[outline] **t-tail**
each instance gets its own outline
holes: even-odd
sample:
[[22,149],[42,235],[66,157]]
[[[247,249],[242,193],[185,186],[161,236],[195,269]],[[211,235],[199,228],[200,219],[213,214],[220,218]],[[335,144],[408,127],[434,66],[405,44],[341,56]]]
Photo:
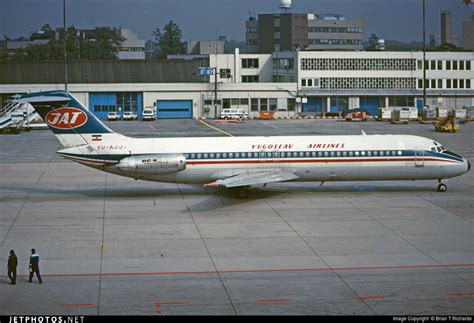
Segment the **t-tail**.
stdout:
[[65,91],[57,90],[53,91],[39,92],[26,94],[21,97],[20,101],[28,102],[32,105],[48,126],[53,132],[64,147],[73,147],[115,140],[123,136],[114,132],[100,121],[100,120],[79,102],[73,95]]

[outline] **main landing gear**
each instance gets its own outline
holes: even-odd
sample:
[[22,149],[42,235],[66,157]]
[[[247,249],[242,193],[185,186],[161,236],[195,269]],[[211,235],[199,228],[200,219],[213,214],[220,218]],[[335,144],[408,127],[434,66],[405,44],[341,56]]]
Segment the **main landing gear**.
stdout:
[[247,198],[250,186],[245,186],[241,187],[237,187],[232,189],[233,192],[238,198],[243,199]]
[[437,191],[440,192],[445,192],[447,191],[447,187],[446,184],[442,183],[442,181],[440,180],[438,180],[439,183],[437,187]]

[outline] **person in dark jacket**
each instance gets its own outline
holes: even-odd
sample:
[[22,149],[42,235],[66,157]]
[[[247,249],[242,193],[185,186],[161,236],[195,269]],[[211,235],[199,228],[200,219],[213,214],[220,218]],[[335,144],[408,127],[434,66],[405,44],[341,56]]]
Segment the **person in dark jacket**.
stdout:
[[36,274],[37,277],[40,284],[42,283],[42,280],[40,275],[39,264],[39,254],[37,254],[35,249],[31,249],[31,253],[29,267],[30,271],[29,278],[29,282],[32,282],[33,275]]
[[8,260],[7,269],[8,267],[8,277],[9,277],[11,281],[10,285],[14,285],[16,284],[17,270],[18,260],[14,250],[10,250],[10,254]]

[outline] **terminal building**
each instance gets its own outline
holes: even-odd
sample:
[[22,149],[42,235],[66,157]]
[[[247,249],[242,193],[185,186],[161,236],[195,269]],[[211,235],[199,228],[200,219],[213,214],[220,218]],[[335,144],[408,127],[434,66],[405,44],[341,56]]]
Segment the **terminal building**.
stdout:
[[[425,63],[421,51],[409,52],[371,51],[287,51],[268,54],[243,54],[237,50],[232,54],[211,54],[204,60],[155,61],[149,60],[85,61],[69,63],[68,89],[100,118],[105,119],[108,111],[135,111],[139,116],[144,107],[157,106],[157,118],[212,118],[219,115],[222,108],[238,108],[248,111],[250,117],[257,117],[261,111],[273,111],[276,117],[289,117],[301,114],[320,114],[326,112],[339,112],[362,107],[374,116],[380,107],[424,107],[422,87],[426,87],[427,105],[460,108],[464,106],[474,106],[474,52],[427,52]],[[63,62],[0,62],[0,94],[3,101],[13,94],[64,88]],[[217,71],[217,75],[200,76],[199,68],[206,67]],[[426,81],[423,85],[423,66],[426,66]]]

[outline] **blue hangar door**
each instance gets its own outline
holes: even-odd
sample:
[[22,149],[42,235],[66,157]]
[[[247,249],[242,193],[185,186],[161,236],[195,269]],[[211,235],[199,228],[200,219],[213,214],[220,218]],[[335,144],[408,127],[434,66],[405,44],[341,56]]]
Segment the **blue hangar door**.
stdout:
[[378,116],[379,102],[380,101],[379,97],[360,97],[360,107],[361,109],[365,109],[371,116]]
[[127,92],[105,93],[97,93],[91,92],[89,95],[89,107],[90,111],[96,115],[99,119],[103,120],[107,120],[107,116],[108,112],[117,112],[121,117],[125,111],[133,111],[140,117],[142,112],[143,100],[143,94],[139,92]]
[[192,118],[193,110],[193,100],[156,100],[157,112],[157,119],[187,119]]
[[321,106],[322,108],[322,101],[320,97],[310,97],[308,98],[307,99],[307,103],[303,105],[303,112],[320,112],[322,111]]

